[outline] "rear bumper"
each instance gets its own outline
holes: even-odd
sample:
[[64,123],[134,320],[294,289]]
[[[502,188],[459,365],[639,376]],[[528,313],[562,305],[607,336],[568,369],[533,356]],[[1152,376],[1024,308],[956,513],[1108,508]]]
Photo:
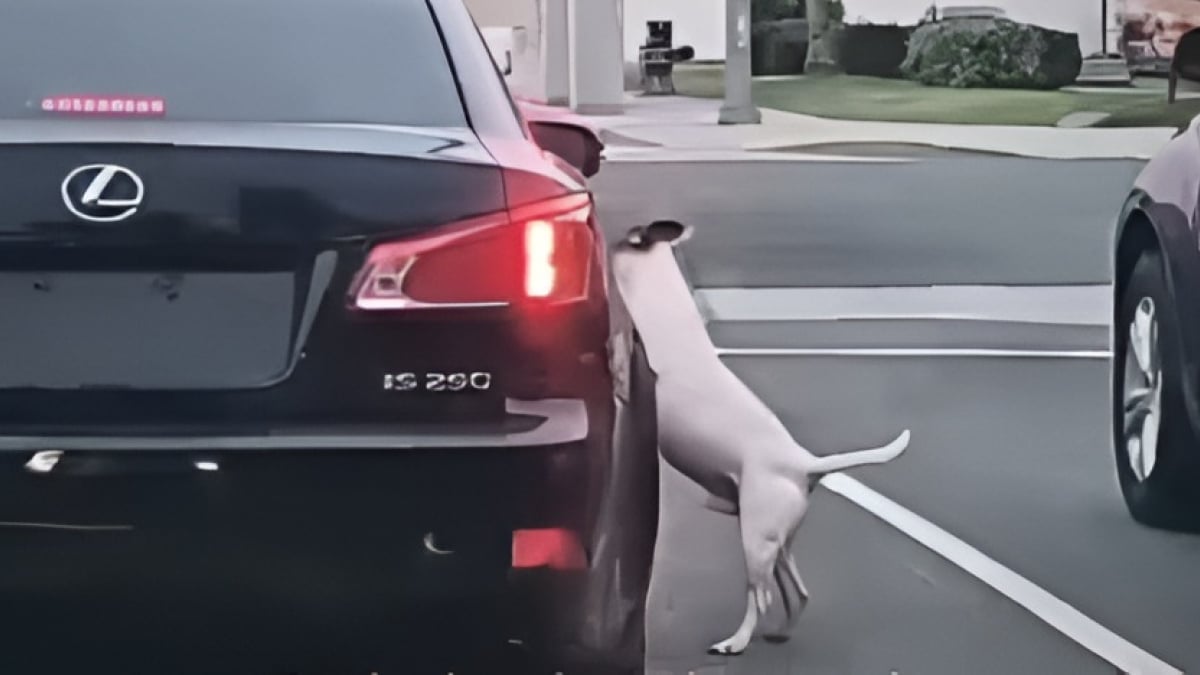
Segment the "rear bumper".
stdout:
[[[343,436],[320,448],[311,435],[245,439],[54,439],[4,439],[0,456],[0,596],[7,610],[0,626],[5,642],[23,649],[0,651],[0,672],[300,672],[397,667],[415,673],[413,659],[472,650],[461,627],[489,617],[510,629],[491,609],[514,587],[524,593],[583,593],[585,574],[538,571],[510,587],[512,532],[519,529],[564,528],[591,542],[605,482],[608,434],[589,434],[589,422],[605,415],[576,401],[550,401],[514,407],[543,420],[511,433],[440,436],[359,438],[356,445]],[[29,450],[62,448],[64,458],[49,473],[35,474],[23,468]],[[536,605],[562,613],[580,613],[583,599],[559,597]],[[426,545],[432,532],[437,552]],[[200,471],[195,462],[216,464]]]
[[483,424],[431,425],[409,424],[390,428],[384,425],[348,429],[340,427],[311,428],[295,427],[277,429],[265,434],[228,436],[213,435],[129,436],[46,436],[0,435],[0,452],[35,452],[45,450],[118,452],[142,451],[248,452],[268,450],[402,450],[456,448],[507,448],[544,447],[584,441],[589,431],[588,411],[584,401],[575,399],[553,399],[537,401],[510,400],[506,402],[507,416],[504,420]]

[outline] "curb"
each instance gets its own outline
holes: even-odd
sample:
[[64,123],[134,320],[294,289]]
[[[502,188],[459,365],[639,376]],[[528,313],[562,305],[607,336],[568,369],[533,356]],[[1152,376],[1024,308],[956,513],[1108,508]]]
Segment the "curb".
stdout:
[[[930,142],[923,142],[877,139],[866,140],[827,141],[799,145],[774,143],[750,143],[742,145],[742,149],[748,152],[804,152],[806,148],[818,147],[832,150],[838,146],[891,145],[909,145],[916,148],[933,149],[950,152],[1032,159],[1074,161],[1087,160],[1126,160],[1149,161],[1158,151],[1100,153],[1092,154],[1069,153],[1053,154],[1033,152],[1027,150],[999,148],[992,145],[950,144]],[[1174,128],[1160,128],[1165,131],[1176,132]]]
[[[843,151],[860,152],[864,146],[908,147],[920,151],[939,150],[947,152],[1057,160],[1127,160],[1148,161],[1179,131],[1174,127],[1135,127],[1112,129],[1090,127],[1066,128],[1052,126],[924,124],[822,118],[763,107],[764,123],[739,128],[715,124],[715,107],[711,116],[702,109],[677,118],[669,115],[641,116],[633,110],[618,118],[589,118],[589,122],[600,129],[606,144],[631,161],[649,161],[656,152],[675,157],[743,153],[746,161],[755,161],[757,152],[838,155]],[[904,156],[892,149],[890,156]]]

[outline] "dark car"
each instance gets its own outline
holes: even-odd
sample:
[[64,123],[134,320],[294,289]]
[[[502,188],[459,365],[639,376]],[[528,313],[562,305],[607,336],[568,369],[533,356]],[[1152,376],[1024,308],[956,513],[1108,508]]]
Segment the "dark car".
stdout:
[[1195,531],[1200,525],[1200,383],[1200,299],[1200,238],[1197,206],[1200,199],[1200,117],[1159,152],[1140,174],[1119,218],[1115,250],[1112,383],[1113,434],[1119,483],[1130,511],[1135,519],[1150,526]]
[[11,0],[0,23],[0,193],[7,213],[0,221],[0,354],[0,673],[332,673],[501,672],[585,666],[604,673],[641,670],[644,610],[657,521],[658,489],[653,373],[607,273],[606,248],[584,177],[598,170],[599,142],[569,120],[527,121],[513,102],[461,0]]

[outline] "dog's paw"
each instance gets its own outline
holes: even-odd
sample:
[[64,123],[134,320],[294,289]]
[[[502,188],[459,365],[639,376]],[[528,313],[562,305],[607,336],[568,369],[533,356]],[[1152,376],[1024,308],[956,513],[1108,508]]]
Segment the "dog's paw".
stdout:
[[748,643],[735,638],[731,638],[712,645],[708,650],[709,655],[716,655],[735,656],[743,654],[748,644]]
[[779,633],[770,632],[768,633],[764,633],[762,637],[767,642],[773,644],[780,644],[788,642],[792,636],[787,632],[777,632]]

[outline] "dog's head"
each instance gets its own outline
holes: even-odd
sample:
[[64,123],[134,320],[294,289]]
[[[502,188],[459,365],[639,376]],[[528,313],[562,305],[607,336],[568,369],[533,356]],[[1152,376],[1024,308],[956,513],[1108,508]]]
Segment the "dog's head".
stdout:
[[690,238],[692,228],[673,221],[656,221],[648,225],[633,228],[626,236],[612,248],[612,272],[628,301],[635,303],[658,303],[691,302],[690,294],[671,248]]

